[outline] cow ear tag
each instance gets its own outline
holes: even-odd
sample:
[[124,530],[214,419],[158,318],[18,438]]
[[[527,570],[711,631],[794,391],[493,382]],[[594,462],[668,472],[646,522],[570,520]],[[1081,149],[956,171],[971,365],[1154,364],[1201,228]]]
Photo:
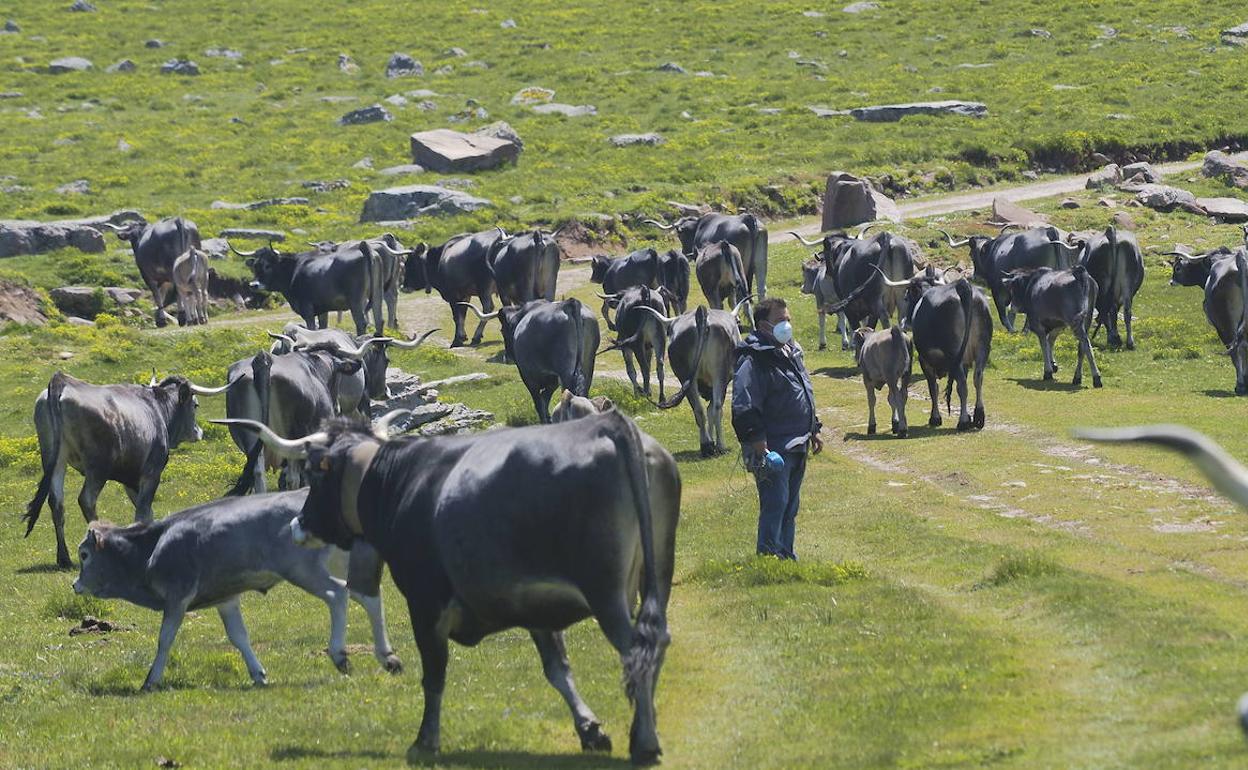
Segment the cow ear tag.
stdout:
[[330,469],[330,465],[328,457],[323,457],[321,461],[319,466],[321,471],[328,472]]

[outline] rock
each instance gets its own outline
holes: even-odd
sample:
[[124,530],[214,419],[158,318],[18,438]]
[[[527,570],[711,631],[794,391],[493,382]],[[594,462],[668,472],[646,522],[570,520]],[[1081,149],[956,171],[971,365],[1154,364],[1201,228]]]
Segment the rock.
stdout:
[[454,70],[453,66],[447,64],[441,66],[434,70],[433,74],[439,76],[443,76],[450,75]]
[[1109,163],[1101,169],[1089,176],[1085,184],[1085,189],[1102,189],[1115,187],[1123,181],[1122,169],[1117,164]]
[[1015,223],[1024,226],[1039,224],[1047,224],[1047,218],[1040,214],[1020,206],[1002,197],[997,197],[993,199],[992,214],[989,221],[994,224]]
[[660,134],[653,132],[639,134],[621,134],[615,135],[609,138],[610,143],[617,147],[623,147],[637,145],[641,145],[656,146],[664,143],[665,139]]
[[1117,212],[1112,216],[1112,221],[1115,226],[1121,229],[1134,231],[1136,228],[1136,224],[1133,218],[1128,214],[1124,212]]
[[218,58],[225,58],[231,60],[240,60],[243,56],[242,52],[232,49],[216,47],[205,50],[204,55],[209,57]]
[[826,231],[878,220],[901,221],[901,215],[895,201],[874,189],[867,181],[845,172],[834,172],[828,177],[823,200],[822,230]]
[[987,106],[981,103],[947,100],[943,101],[873,106],[851,109],[847,113],[856,119],[871,122],[894,122],[910,115],[942,115],[947,114],[974,117],[983,117],[987,115]]
[[1193,207],[1197,206],[1195,197],[1191,192],[1174,187],[1160,184],[1143,184],[1138,189],[1135,199],[1143,205],[1161,211],[1170,211],[1176,208],[1183,208],[1189,210]]
[[207,254],[210,259],[222,259],[227,257],[229,252],[227,240],[221,237],[202,239],[201,245],[201,249]]
[[459,58],[467,57],[468,55],[464,49],[457,47],[451,47],[443,52],[444,56]]
[[379,174],[386,176],[395,176],[399,175],[424,173],[425,169],[422,166],[414,164],[403,164],[384,168],[378,171]]
[[385,73],[387,78],[394,78],[412,76],[424,76],[424,70],[423,65],[408,54],[395,52],[388,61]]
[[763,108],[761,107],[756,109],[760,114],[772,116],[782,114],[784,109],[778,108],[773,107],[769,108]]
[[420,435],[425,436],[450,435],[470,432],[495,422],[493,413],[480,410],[472,409],[461,403],[453,404],[452,412],[437,420],[423,426],[419,430]]
[[591,105],[572,105],[556,103],[540,104],[532,106],[533,111],[540,114],[555,114],[567,117],[572,117],[593,116],[597,114],[596,106]]
[[61,185],[55,188],[55,192],[60,195],[71,195],[86,194],[91,193],[89,181],[80,179],[72,182]]
[[7,33],[15,33],[20,32],[20,27],[14,20],[10,19],[4,23],[3,31]]
[[96,326],[94,321],[75,316],[68,316],[65,320],[69,325],[83,327],[92,327]]
[[346,188],[350,186],[350,181],[346,179],[339,179],[335,180],[313,180],[301,182],[301,186],[314,192],[323,193]]
[[375,166],[373,160],[370,156],[366,156],[351,166],[358,169],[371,169]]
[[198,65],[194,62],[189,60],[173,58],[167,61],[161,65],[160,71],[164,74],[169,74],[195,76],[199,75],[200,71]]
[[359,66],[350,55],[343,53],[339,53],[337,65],[340,71],[349,74],[353,74],[359,71]]
[[395,107],[402,107],[408,104],[407,98],[399,94],[395,94],[385,98],[383,101]]
[[166,44],[162,41],[158,39],[147,39],[144,44],[146,48],[151,49],[157,49],[165,47]]
[[500,28],[507,29],[512,29],[518,27],[514,19],[506,19],[500,23]]
[[69,8],[70,11],[75,12],[94,12],[97,10],[95,6],[86,0],[76,0]]
[[426,100],[422,100],[415,105],[420,110],[429,112],[438,110],[438,105],[432,101]]
[[104,291],[95,287],[79,286],[66,286],[52,289],[48,294],[55,305],[61,312],[71,316],[78,316],[84,318],[93,318],[103,310],[105,297]]
[[475,130],[474,134],[514,143],[518,148],[523,149],[523,142],[518,134],[509,124],[504,121],[497,121]]
[[844,7],[842,11],[846,13],[855,14],[870,11],[877,10],[881,7],[877,3],[873,2],[856,2]]
[[1138,175],[1142,176],[1145,183],[1156,184],[1162,182],[1162,176],[1148,162],[1137,162],[1126,165],[1122,169],[1122,176],[1128,180]]
[[1241,46],[1248,45],[1248,21],[1237,26],[1221,31],[1221,42],[1228,45]]
[[1117,37],[1118,31],[1111,26],[1104,24],[1097,24],[1096,26],[1102,33],[1098,36],[1102,39],[1109,39]]
[[388,122],[393,120],[393,115],[378,103],[373,105],[348,112],[338,119],[338,125],[357,125],[378,122]]
[[132,72],[137,68],[134,62],[128,59],[123,59],[106,68],[106,72],[111,73],[128,72]]
[[823,12],[816,10],[808,10],[802,12],[802,15],[808,18],[821,18],[825,16]]
[[218,200],[211,204],[211,209],[226,210],[256,210],[276,206],[310,205],[309,199],[302,197],[280,197],[276,198],[266,199],[245,203],[234,203]]
[[58,353],[58,358],[61,360],[69,360],[73,358],[74,354],[69,351],[62,351]]
[[418,89],[405,92],[405,96],[415,99],[421,99],[434,98],[440,96],[438,93],[428,89]]
[[38,294],[29,287],[6,280],[0,278],[0,323],[9,322],[32,325],[44,325],[48,321],[43,309],[43,304]]
[[1237,198],[1223,197],[1215,197],[1211,198],[1196,198],[1196,204],[1207,212],[1209,216],[1214,217],[1225,223],[1237,223],[1248,222],[1248,202]]
[[119,152],[128,153],[133,150],[133,146],[128,143],[124,138],[118,140],[117,148]]
[[467,178],[445,177],[437,180],[437,185],[461,190],[474,188],[477,184],[474,180]]
[[1031,28],[1031,29],[1020,31],[1016,36],[1023,37],[1031,37],[1043,39],[1051,39],[1052,35],[1050,32],[1042,28]]
[[79,72],[89,70],[93,68],[93,63],[84,57],[71,56],[56,59],[50,62],[48,69],[49,73],[54,74],[63,74],[73,72]]
[[1073,209],[1080,208],[1081,204],[1074,199],[1068,197],[1059,202],[1059,207],[1065,209]]
[[53,250],[71,247],[89,253],[97,253],[105,251],[105,240],[98,227],[105,222],[117,225],[134,220],[146,222],[136,211],[118,211],[113,214],[82,219],[43,222],[30,220],[0,220],[0,258],[25,254],[38,254]]
[[14,99],[23,97],[23,92],[13,91],[6,91],[4,92],[0,92],[0,100],[7,99]]
[[1234,186],[1241,189],[1248,189],[1248,165],[1220,151],[1214,150],[1206,154],[1202,167],[1202,174],[1207,177],[1225,180]]
[[104,294],[117,306],[123,306],[131,304],[138,300],[143,293],[140,289],[135,288],[115,287],[104,287]]
[[221,230],[218,234],[220,238],[240,238],[273,241],[274,242],[283,242],[286,238],[286,234],[281,231],[264,229],[244,228],[229,228]]
[[1032,181],[1037,181],[1039,178],[1039,173],[1034,170],[1030,169],[1026,169],[1019,174],[1025,179]]
[[517,142],[480,133],[468,134],[444,128],[411,134],[410,141],[413,161],[426,168],[439,172],[462,172],[495,168],[507,162],[516,162],[522,147]]
[[457,190],[430,185],[410,185],[371,192],[366,201],[360,218],[360,222],[406,220],[428,215],[466,213],[492,206],[492,202]]
[[1108,208],[1117,208],[1117,203],[1114,199],[1106,197],[1102,197],[1097,200],[1097,205]]
[[555,94],[554,90],[536,86],[529,86],[519,91],[511,98],[510,103],[513,105],[520,105],[524,106],[538,104],[549,103],[553,98]]
[[321,96],[319,100],[326,103],[347,103],[359,101],[359,97],[351,95],[329,95],[325,96]]
[[661,72],[666,72],[678,74],[688,74],[688,71],[683,67],[677,63],[673,62],[667,62],[658,66],[656,69]]

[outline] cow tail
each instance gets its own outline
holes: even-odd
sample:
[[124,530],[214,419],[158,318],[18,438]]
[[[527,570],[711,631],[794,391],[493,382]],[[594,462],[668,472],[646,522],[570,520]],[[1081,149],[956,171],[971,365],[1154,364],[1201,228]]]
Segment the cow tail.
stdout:
[[681,388],[673,398],[658,405],[662,409],[668,409],[677,406],[686,397],[692,398],[696,397],[690,393],[697,386],[698,375],[705,348],[709,338],[709,312],[705,306],[699,305],[694,314],[696,333],[696,343],[689,378],[683,382]]
[[59,459],[63,421],[60,402],[66,381],[64,373],[56,372],[48,384],[46,405],[51,426],[51,435],[49,439],[49,452],[42,456],[42,475],[35,496],[29,503],[22,519],[27,522],[27,528],[24,536],[29,536],[35,525],[50,491],[52,477]]
[[[252,363],[253,383],[260,405],[260,422],[269,425],[269,383],[272,358],[268,352],[261,352],[254,357]],[[233,487],[227,492],[225,496],[242,496],[254,491],[254,481],[257,464],[263,461],[264,443],[258,439],[247,454],[245,464],[239,478]]]
[[655,680],[670,638],[667,627],[665,600],[660,591],[654,529],[645,452],[641,433],[633,421],[617,411],[614,416],[622,428],[611,432],[618,454],[624,458],[639,525],[643,564],[642,569],[641,604],[634,627],[631,646],[623,661],[625,689],[630,701],[635,701]]
[[570,390],[576,395],[588,397],[588,384],[584,372],[583,354],[584,340],[584,320],[581,313],[581,304],[579,300],[571,299],[563,303],[564,312],[568,315],[573,325],[575,346],[575,361],[570,383],[563,383],[565,390]]
[[744,222],[752,234],[752,270],[758,281],[758,295],[761,300],[766,297],[766,282],[768,259],[768,236],[766,231],[761,227],[758,218],[752,214],[747,214],[744,218]]
[[1084,322],[1085,331],[1091,328],[1092,315],[1096,298],[1095,296],[1088,298],[1089,291],[1096,291],[1091,284],[1091,280],[1086,267],[1082,264],[1076,264],[1071,270],[1073,276],[1078,283],[1085,299],[1086,307],[1086,316]]

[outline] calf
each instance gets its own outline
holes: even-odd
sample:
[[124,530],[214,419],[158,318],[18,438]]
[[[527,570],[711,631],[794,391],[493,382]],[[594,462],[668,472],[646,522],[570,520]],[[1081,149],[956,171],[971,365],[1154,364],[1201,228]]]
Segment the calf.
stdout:
[[208,294],[208,266],[206,253],[193,247],[175,260],[172,271],[172,277],[177,296],[180,324],[185,325],[207,324],[207,316]]
[[[141,689],[148,692],[160,684],[175,638],[187,611],[216,606],[230,642],[239,650],[255,685],[267,684],[267,674],[253,652],[240,609],[241,594],[252,590],[263,593],[286,580],[325,602],[330,609],[330,639],[327,653],[337,668],[345,674],[350,668],[346,645],[346,628],[348,593],[367,609],[373,622],[374,653],[386,670],[397,674],[402,667],[387,638],[377,581],[365,589],[368,593],[359,593],[353,581],[344,582],[330,575],[330,557],[342,557],[342,552],[330,546],[314,549],[299,547],[292,538],[291,523],[307,501],[307,490],[240,498],[227,498],[176,513],[156,522],[142,522],[123,527],[93,521],[79,548],[81,572],[73,587],[76,593],[123,600],[163,613],[156,655]],[[355,563],[351,563],[351,578],[355,578]]]
[[859,328],[854,335],[854,346],[855,360],[861,371],[866,392],[869,410],[868,435],[874,435],[877,429],[875,410],[876,402],[876,391],[887,385],[892,418],[892,433],[903,439],[908,433],[905,411],[913,359],[913,348],[911,340],[903,333],[899,326],[894,325],[890,329],[877,331],[867,328]]
[[[803,281],[801,293],[813,296],[819,316],[819,350],[827,349],[826,326],[826,317],[831,308],[839,299],[832,273],[824,260],[817,254],[803,264]],[[842,336],[842,350],[849,350],[848,336],[846,332],[847,322],[843,312],[833,312],[837,322],[837,333]]]
[[607,396],[599,396],[592,399],[576,395],[566,389],[551,413],[551,423],[559,423],[581,418],[596,414],[602,413],[614,408],[614,404]]
[[1077,338],[1079,347],[1078,360],[1072,384],[1081,385],[1083,361],[1086,356],[1092,371],[1094,388],[1102,388],[1102,381],[1089,340],[1089,330],[1098,287],[1083,265],[1079,264],[1070,269],[1056,270],[1047,267],[1011,273],[1006,276],[1004,286],[1008,290],[1011,310],[1027,314],[1026,328],[1038,336],[1044,363],[1044,380],[1052,380],[1057,367],[1053,351],[1054,339],[1063,327],[1068,327]]

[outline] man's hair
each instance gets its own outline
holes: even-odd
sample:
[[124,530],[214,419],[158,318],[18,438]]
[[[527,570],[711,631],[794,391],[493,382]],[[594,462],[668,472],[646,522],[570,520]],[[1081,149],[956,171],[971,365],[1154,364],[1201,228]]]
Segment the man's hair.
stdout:
[[753,307],[753,326],[757,329],[761,323],[769,321],[774,311],[787,308],[787,304],[784,299],[777,297],[769,297],[762,300]]

